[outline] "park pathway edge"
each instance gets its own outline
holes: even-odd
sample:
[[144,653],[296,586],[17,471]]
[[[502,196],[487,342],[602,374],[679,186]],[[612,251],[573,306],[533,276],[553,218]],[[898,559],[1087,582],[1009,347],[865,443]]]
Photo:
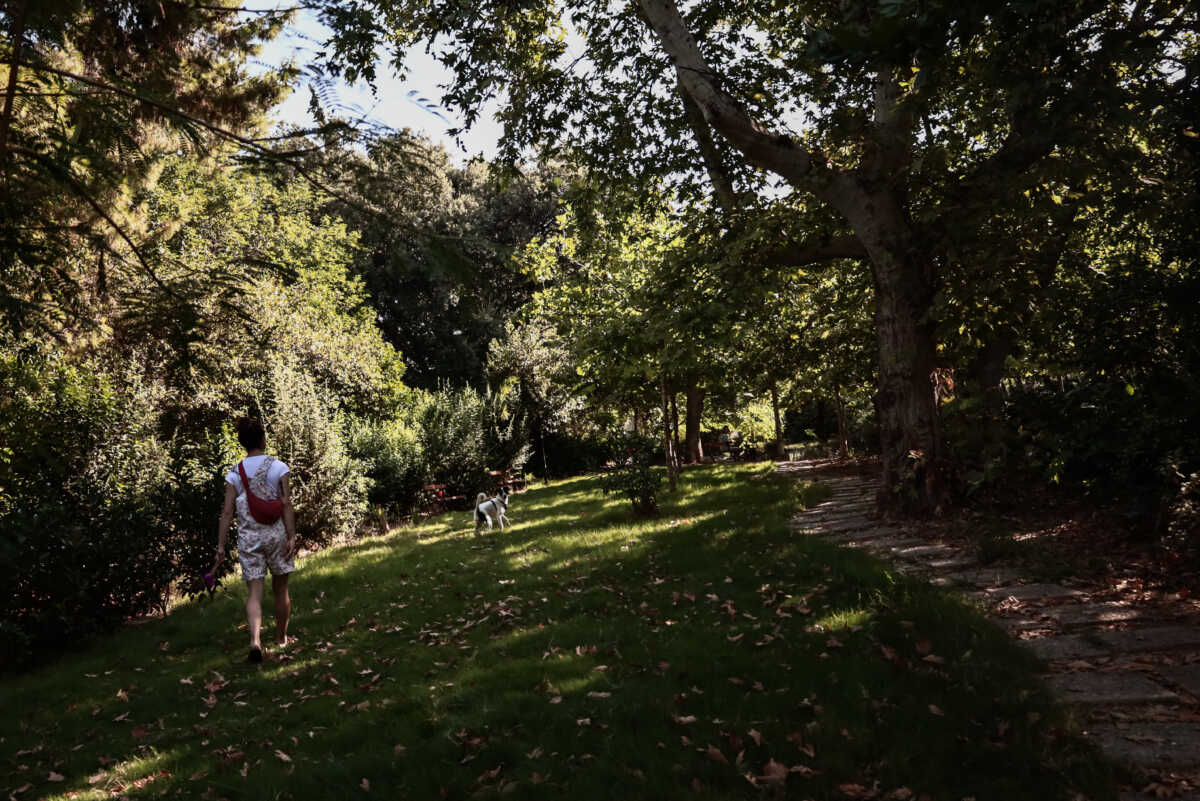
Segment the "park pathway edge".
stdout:
[[795,515],[791,525],[800,534],[820,537],[844,547],[864,549],[891,561],[899,573],[923,577],[935,585],[959,591],[1046,663],[1046,683],[1077,715],[1082,732],[1115,762],[1132,769],[1138,785],[1121,791],[1121,801],[1160,798],[1200,801],[1200,627],[1165,607],[1091,599],[1086,586],[1032,581],[1016,567],[995,563],[983,565],[976,554],[958,544],[932,541],[920,536],[920,524],[887,523],[872,516],[878,483],[875,476],[835,469],[826,459],[778,463],[776,473],[798,479],[818,481],[833,488],[833,497]]

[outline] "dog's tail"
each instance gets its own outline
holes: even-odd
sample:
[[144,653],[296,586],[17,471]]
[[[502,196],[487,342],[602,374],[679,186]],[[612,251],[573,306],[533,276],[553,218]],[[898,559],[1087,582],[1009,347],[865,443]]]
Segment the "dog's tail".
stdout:
[[486,516],[480,507],[483,503],[487,501],[487,495],[481,492],[477,496],[475,511],[475,518],[476,530],[477,532],[482,525],[486,523]]

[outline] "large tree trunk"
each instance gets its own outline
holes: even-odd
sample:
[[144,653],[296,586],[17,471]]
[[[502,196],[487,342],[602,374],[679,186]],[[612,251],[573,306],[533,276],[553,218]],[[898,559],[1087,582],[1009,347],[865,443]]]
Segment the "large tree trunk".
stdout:
[[851,225],[870,258],[875,290],[875,322],[879,362],[875,405],[880,426],[882,474],[878,505],[882,514],[938,512],[948,500],[949,485],[935,395],[937,388],[935,326],[932,311],[935,288],[934,265],[929,253],[917,245],[917,238],[906,222],[902,201],[893,189],[868,185],[858,180],[846,180],[831,192],[831,199]]
[[700,427],[703,408],[704,390],[698,386],[694,379],[689,379],[686,392],[685,448],[687,461],[694,464],[702,461],[704,457],[702,448]]
[[845,406],[840,391],[840,387],[835,384],[834,391],[835,407],[838,430],[838,457],[843,460],[848,458],[848,434],[845,416]]
[[876,404],[881,432],[882,482],[878,501],[882,511],[930,512],[939,510],[945,501],[948,488],[935,395],[935,354],[934,325],[930,317],[933,295],[928,265],[914,252],[900,246],[872,253],[876,295],[876,324],[879,353],[879,371]]
[[772,381],[771,390],[772,407],[774,419],[775,440],[774,443],[775,458],[781,460],[786,457],[785,449],[783,439],[783,430],[780,413],[777,383]]
[[674,65],[679,86],[692,97],[705,122],[754,165],[783,177],[796,189],[810,193],[837,209],[849,224],[871,262],[876,292],[876,319],[880,366],[876,403],[881,431],[883,486],[879,498],[881,510],[936,511],[946,494],[947,478],[942,453],[933,384],[935,361],[934,325],[931,314],[934,285],[931,261],[914,246],[918,237],[907,225],[902,188],[911,163],[917,105],[906,101],[900,75],[906,73],[902,64],[877,63],[871,122],[861,164],[852,170],[835,169],[826,154],[808,149],[794,138],[772,130],[749,114],[746,107],[724,89],[719,75],[707,61],[684,21],[675,0],[637,0],[642,12]]
[[14,111],[19,69],[18,65],[21,60],[28,0],[24,0],[17,5],[12,17],[12,21],[10,45],[12,50],[10,59],[3,107],[0,111],[0,167],[7,168],[8,136]]

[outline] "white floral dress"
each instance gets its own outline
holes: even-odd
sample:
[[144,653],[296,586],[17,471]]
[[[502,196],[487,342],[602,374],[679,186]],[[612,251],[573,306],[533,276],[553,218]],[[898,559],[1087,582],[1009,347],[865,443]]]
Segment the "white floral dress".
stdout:
[[[285,558],[287,549],[287,535],[282,517],[269,525],[260,524],[251,514],[244,487],[237,497],[235,505],[238,521],[237,550],[244,581],[265,578],[268,571],[274,576],[287,574],[295,571],[294,558]],[[266,479],[274,458],[268,455],[250,478],[250,489],[259,499],[274,500],[279,496]]]

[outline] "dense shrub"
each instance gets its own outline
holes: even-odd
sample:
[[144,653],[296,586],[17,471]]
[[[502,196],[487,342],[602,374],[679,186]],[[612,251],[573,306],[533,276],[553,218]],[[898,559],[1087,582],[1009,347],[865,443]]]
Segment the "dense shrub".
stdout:
[[1101,498],[1118,501],[1129,517],[1149,525],[1165,522],[1165,513],[1178,489],[1176,470],[1186,474],[1200,468],[1200,424],[1194,403],[1183,401],[1187,394],[1165,381],[1140,389],[1127,381],[1101,376],[1091,380],[1052,385],[1042,384],[1012,391],[1007,408],[1010,429],[1019,432],[1008,439],[998,456],[1005,470],[1033,469],[1051,481],[1079,486]]
[[425,456],[428,474],[434,483],[445,484],[447,495],[473,495],[486,482],[489,465],[485,445],[483,400],[479,394],[468,388],[456,390],[441,390],[427,394],[417,414],[421,448]]
[[1186,476],[1179,475],[1179,488],[1169,510],[1167,528],[1163,541],[1169,553],[1176,555],[1190,571],[1200,570],[1200,472],[1194,472]]
[[[188,596],[205,591],[202,577],[213,565],[216,542],[216,521],[224,498],[225,474],[242,454],[230,426],[212,433],[198,441],[174,441],[167,448],[166,466],[149,500],[149,504],[156,514],[158,532],[169,539],[175,560],[176,588]],[[236,537],[229,536],[223,572],[235,571],[238,566],[233,554]]]
[[483,398],[484,446],[487,452],[489,466],[496,470],[518,470],[524,467],[532,452],[528,416],[522,408],[518,382],[511,378],[504,381],[494,390],[489,391]]
[[418,432],[400,420],[361,422],[353,430],[350,443],[351,452],[365,467],[365,474],[371,482],[367,497],[371,506],[393,517],[408,515],[420,502],[426,475],[426,462],[421,450]]
[[636,517],[650,517],[658,514],[657,495],[662,483],[662,474],[653,467],[658,455],[657,443],[651,438],[635,434],[627,434],[613,438],[613,445],[616,456],[617,466],[602,478],[601,487],[605,494],[616,493],[627,497],[631,502]]
[[61,645],[113,628],[127,617],[162,608],[176,571],[172,537],[161,535],[156,528],[157,518],[150,508],[129,499],[114,500],[97,487],[72,491],[57,502],[51,499],[13,511],[4,519],[3,572],[7,601],[5,617],[22,630],[33,648]]
[[303,544],[320,545],[355,533],[367,510],[368,481],[364,464],[352,456],[347,445],[348,420],[333,404],[311,374],[279,362],[272,369],[269,380],[270,404],[264,411],[264,423],[267,430],[268,450],[286,461],[290,468],[298,538]]
[[108,382],[87,369],[33,353],[19,356],[12,352],[0,355],[0,383],[9,389],[0,401],[0,579],[5,587],[0,648],[9,666],[23,662],[36,650],[65,644],[161,606],[176,571],[172,532],[164,530],[147,496],[148,489],[162,479],[162,464],[145,429],[146,412],[137,396],[119,399]]

